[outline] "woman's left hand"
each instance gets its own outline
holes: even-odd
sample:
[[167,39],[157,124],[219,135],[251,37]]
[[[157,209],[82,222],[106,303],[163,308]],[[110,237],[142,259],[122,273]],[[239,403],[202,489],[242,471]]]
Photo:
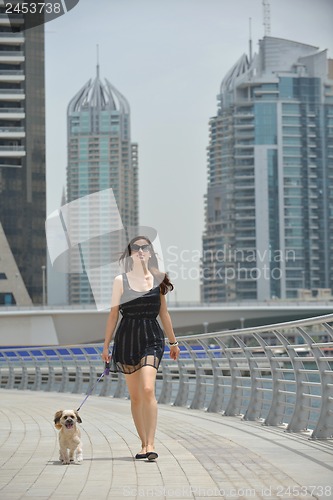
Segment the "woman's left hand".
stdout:
[[170,346],[170,358],[174,360],[177,360],[179,356],[180,352],[178,345],[174,346]]

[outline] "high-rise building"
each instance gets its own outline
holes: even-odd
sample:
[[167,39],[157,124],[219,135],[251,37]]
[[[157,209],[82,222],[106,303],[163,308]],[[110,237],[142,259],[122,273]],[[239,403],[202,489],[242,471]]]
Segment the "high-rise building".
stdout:
[[208,302],[235,300],[302,297],[307,292],[313,294],[331,291],[333,278],[333,61],[327,58],[327,51],[302,43],[266,36],[259,43],[259,52],[253,58],[243,55],[223,79],[218,97],[218,114],[210,120],[210,140],[208,150],[208,185],[206,199],[206,220],[203,238],[202,281],[202,300]]
[[[45,124],[44,59],[44,29],[43,25],[25,31],[26,16],[18,13],[9,20],[3,4],[0,8],[0,222],[3,229],[0,248],[0,304],[11,304],[26,305],[30,303],[41,304],[45,298],[46,239],[45,234],[46,204],[45,169]],[[4,262],[11,263],[10,270],[3,267]]]
[[[107,80],[103,84],[99,74],[99,65],[97,65],[97,74],[94,80],[89,80],[71,100],[68,107],[68,156],[67,179],[67,203],[71,202],[79,198],[101,191],[112,188],[119,213],[107,215],[116,218],[120,215],[124,227],[138,227],[138,145],[131,142],[130,119],[130,107],[125,97]],[[69,303],[74,304],[94,303],[88,279],[85,273],[69,272]],[[89,220],[86,213],[76,213],[71,223],[74,231],[79,232],[86,240],[89,236]],[[120,239],[112,238],[110,253],[120,255]],[[70,269],[78,269],[77,257],[71,256]],[[101,249],[93,249],[93,241],[89,252],[97,252]]]

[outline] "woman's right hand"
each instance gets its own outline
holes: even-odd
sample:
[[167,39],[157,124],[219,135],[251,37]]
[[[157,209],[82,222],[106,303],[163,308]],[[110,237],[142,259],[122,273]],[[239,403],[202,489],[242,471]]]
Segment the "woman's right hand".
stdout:
[[101,354],[102,359],[105,363],[109,363],[111,359],[110,352],[109,354],[109,349],[105,347],[103,349],[102,356]]

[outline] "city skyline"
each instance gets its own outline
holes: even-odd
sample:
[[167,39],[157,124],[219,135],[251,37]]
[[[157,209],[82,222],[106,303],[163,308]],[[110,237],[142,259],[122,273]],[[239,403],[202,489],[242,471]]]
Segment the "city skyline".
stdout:
[[[199,1],[170,2],[158,1],[99,2],[100,10],[92,12],[90,0],[81,0],[77,7],[61,18],[46,25],[47,166],[48,185],[52,185],[52,193],[48,192],[48,213],[59,207],[62,189],[65,184],[66,154],[65,108],[70,97],[93,72],[96,61],[96,45],[99,44],[101,75],[111,80],[127,97],[131,105],[132,127],[132,139],[140,144],[140,223],[156,227],[160,235],[166,267],[172,269],[177,292],[172,294],[171,300],[196,300],[199,296],[199,257],[204,217],[204,194],[206,187],[206,149],[208,145],[208,123],[216,108],[216,97],[222,79],[242,54],[248,52],[249,17],[252,18],[253,51],[257,52],[257,42],[264,34],[261,0],[233,2]],[[290,2],[271,0],[271,36],[290,39],[328,49],[328,56],[332,57],[333,42],[330,28],[333,9],[332,3],[322,0],[315,2],[306,0]],[[63,67],[71,68],[64,76]]]

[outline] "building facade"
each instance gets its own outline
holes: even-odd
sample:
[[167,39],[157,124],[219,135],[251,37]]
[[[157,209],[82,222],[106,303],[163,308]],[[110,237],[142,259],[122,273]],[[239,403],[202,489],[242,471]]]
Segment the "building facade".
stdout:
[[243,55],[223,79],[218,98],[218,114],[210,120],[210,140],[208,150],[208,183],[206,199],[206,219],[203,240],[202,279],[202,301],[207,302],[222,302],[232,300],[265,300],[273,298],[298,298],[308,294],[330,294],[332,288],[333,206],[333,61],[327,58],[327,51],[313,46],[287,40],[265,36],[259,43],[259,52],[252,58]]
[[[68,156],[67,179],[67,204],[88,195],[112,188],[117,206],[117,213],[110,213],[107,217],[116,219],[120,216],[124,227],[132,226],[138,226],[138,148],[137,144],[131,142],[130,117],[130,107],[125,97],[107,80],[103,83],[99,74],[99,66],[97,66],[97,74],[94,80],[89,80],[71,100],[68,107]],[[78,273],[74,271],[80,266],[77,261],[81,256],[71,256],[69,280],[69,303],[74,304],[94,303],[94,300],[86,273]],[[85,240],[89,240],[89,219],[86,214],[76,212],[71,223],[73,230],[80,233],[80,237]],[[110,248],[110,254],[120,256],[121,248],[121,240],[115,237],[106,243]],[[93,242],[89,250],[92,260],[98,251],[103,251],[103,258],[105,261],[105,251],[100,248],[93,248]]]
[[[45,301],[45,279],[46,249],[45,225],[46,213],[45,158],[45,102],[44,79],[44,25],[25,31],[25,16],[20,14],[14,15],[10,22],[4,11],[5,7],[0,5],[0,222],[3,230],[1,240],[3,244],[0,248],[0,283],[0,304],[16,304],[20,305],[41,304]],[[2,262],[11,262],[10,270],[3,268]]]

